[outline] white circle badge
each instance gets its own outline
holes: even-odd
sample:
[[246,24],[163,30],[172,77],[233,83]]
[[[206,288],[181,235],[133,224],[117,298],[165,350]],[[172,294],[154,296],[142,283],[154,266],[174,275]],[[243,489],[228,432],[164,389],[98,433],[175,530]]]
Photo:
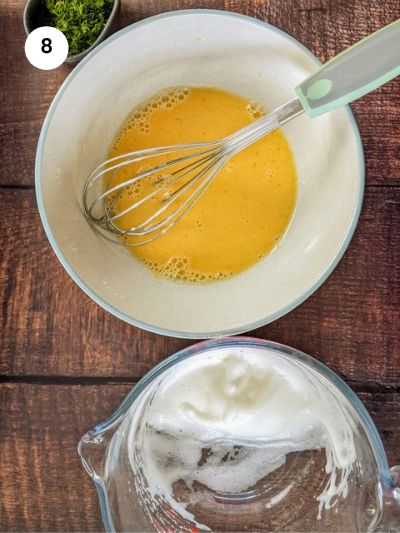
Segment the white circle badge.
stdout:
[[44,70],[50,70],[58,67],[64,62],[68,55],[68,51],[69,47],[68,42],[64,34],[56,28],[48,26],[43,26],[32,31],[28,36],[25,43],[25,54],[30,63],[37,68]]

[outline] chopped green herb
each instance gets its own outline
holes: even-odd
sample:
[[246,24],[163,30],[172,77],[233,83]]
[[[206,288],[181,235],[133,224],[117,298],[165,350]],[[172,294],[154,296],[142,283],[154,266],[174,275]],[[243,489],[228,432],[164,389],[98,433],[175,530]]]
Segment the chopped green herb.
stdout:
[[112,10],[114,0],[44,0],[45,5],[49,13],[50,17],[49,25],[54,26],[64,33],[69,43],[69,56],[75,55],[81,53],[93,44],[103,29]]

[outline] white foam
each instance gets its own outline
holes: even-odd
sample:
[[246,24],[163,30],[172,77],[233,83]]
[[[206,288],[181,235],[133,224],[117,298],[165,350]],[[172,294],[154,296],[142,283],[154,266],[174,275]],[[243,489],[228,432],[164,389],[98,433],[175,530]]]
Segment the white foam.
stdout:
[[356,458],[353,424],[347,411],[332,393],[333,386],[311,369],[294,360],[286,359],[271,351],[246,348],[226,348],[194,356],[172,367],[145,390],[132,407],[128,442],[130,465],[136,476],[138,490],[155,513],[159,501],[166,501],[178,515],[205,530],[207,525],[198,524],[183,502],[175,498],[173,485],[181,479],[190,489],[195,481],[218,493],[240,493],[255,485],[258,481],[284,464],[288,453],[309,450],[325,449],[327,482],[321,494],[315,496],[319,503],[318,515],[331,508],[340,497],[345,498],[348,491],[348,478]]

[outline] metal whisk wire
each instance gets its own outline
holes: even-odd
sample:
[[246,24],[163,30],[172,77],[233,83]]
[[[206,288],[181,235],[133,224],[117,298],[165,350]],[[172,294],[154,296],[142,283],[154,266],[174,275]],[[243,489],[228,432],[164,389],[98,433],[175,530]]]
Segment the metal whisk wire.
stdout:
[[[82,198],[84,213],[91,227],[113,243],[132,246],[138,246],[154,241],[177,224],[200,199],[218,172],[232,156],[289,120],[302,113],[304,109],[297,98],[264,117],[219,141],[190,144],[173,145],[141,150],[117,156],[101,163],[88,177],[84,185]],[[162,194],[161,206],[144,220],[128,229],[122,229],[117,222],[122,217],[136,210],[146,202]],[[153,176],[155,188],[150,193],[134,202],[121,211],[114,212],[115,204],[129,188]],[[119,171],[129,165],[165,158],[170,154],[176,157],[168,161],[145,169],[128,179],[114,184]],[[104,186],[103,191],[93,198],[88,198],[95,184]],[[104,177],[111,174],[106,187],[104,185]],[[168,192],[173,186],[178,186],[174,191]],[[181,151],[183,155],[176,158]],[[95,210],[101,212],[96,215]]]
[[[400,31],[400,21],[395,21],[357,43],[323,65],[294,88],[298,96],[266,116],[219,141],[186,145],[171,146],[142,150],[115,157],[99,165],[86,180],[83,190],[83,209],[88,222],[94,229],[113,242],[137,246],[155,240],[179,222],[200,198],[220,169],[230,157],[268,133],[299,115],[305,110],[311,118],[343,106],[359,98],[400,74],[398,47]],[[184,184],[165,196],[162,205],[144,220],[126,230],[120,228],[116,221],[155,197],[173,184],[185,179]],[[152,192],[121,212],[115,214],[113,208],[126,188],[153,175],[161,184],[156,193]],[[181,152],[185,154],[160,165],[156,165],[151,168],[115,185],[112,184],[120,169],[127,165]],[[107,172],[112,172],[108,187],[92,201],[88,198],[95,184],[104,185],[103,178]],[[145,238],[136,242],[130,239],[123,242],[125,237]],[[172,171],[172,183],[170,173],[160,178],[160,173]],[[100,210],[100,216],[94,213],[95,207]]]

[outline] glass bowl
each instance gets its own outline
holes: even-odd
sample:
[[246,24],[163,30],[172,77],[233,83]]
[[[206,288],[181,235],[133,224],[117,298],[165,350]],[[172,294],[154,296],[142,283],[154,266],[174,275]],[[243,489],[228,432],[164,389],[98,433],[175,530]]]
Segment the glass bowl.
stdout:
[[[154,368],[134,387],[114,414],[106,421],[98,425],[83,436],[78,445],[78,451],[84,466],[96,485],[104,524],[107,531],[200,531],[204,530],[237,532],[250,531],[341,531],[400,531],[400,490],[397,485],[400,477],[400,467],[389,468],[383,445],[375,425],[359,399],[339,377],[318,361],[303,353],[277,343],[243,337],[202,342],[172,355]],[[174,497],[183,506],[184,512],[179,514],[169,500],[152,498],[146,490],[148,479],[142,465],[144,435],[148,429],[145,414],[154,397],[153,393],[177,365],[206,352],[216,356],[219,350],[233,351],[255,349],[266,356],[271,355],[282,364],[292,364],[323,386],[319,401],[337,407],[351,429],[351,440],[354,451],[354,463],[346,475],[346,488],[321,505],[321,492],[343,482],[344,474],[340,469],[332,476],[327,455],[320,448],[286,453],[281,465],[245,491],[229,491],[219,492],[199,483],[185,484],[181,478],[173,485]],[[242,443],[240,450],[246,452],[256,445],[255,441]],[[138,417],[139,424],[131,429],[132,414]],[[175,444],[177,453],[182,442],[178,437]],[[203,462],[199,461],[198,468],[202,468]],[[348,446],[344,437],[344,449]],[[222,443],[228,447],[231,443]]]

